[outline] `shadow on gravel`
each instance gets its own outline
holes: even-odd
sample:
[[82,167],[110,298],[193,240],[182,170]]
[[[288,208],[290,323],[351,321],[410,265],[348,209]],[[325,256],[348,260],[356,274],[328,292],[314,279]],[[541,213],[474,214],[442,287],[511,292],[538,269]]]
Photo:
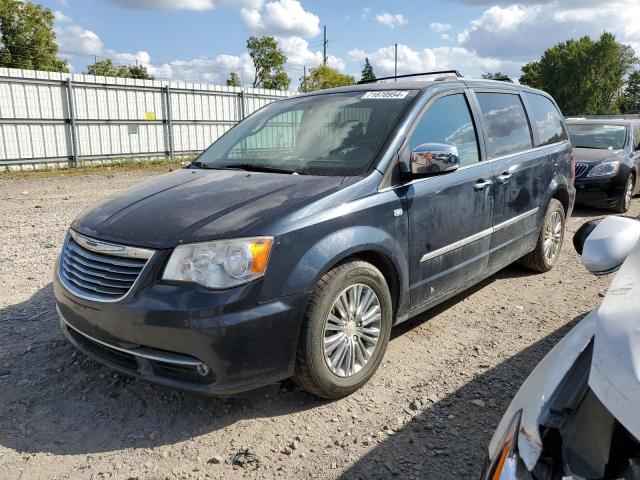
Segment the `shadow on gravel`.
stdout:
[[[491,369],[485,371],[447,397],[439,399],[416,415],[405,425],[383,441],[345,472],[342,478],[346,480],[359,479],[364,480],[393,478],[408,479],[479,479],[485,461],[486,449],[496,426],[505,410],[522,383],[537,364],[548,352],[585,315],[580,315],[559,329]],[[401,326],[399,334],[417,326],[437,314],[439,309],[447,309],[447,303]],[[485,401],[485,407],[470,403],[475,399]],[[458,449],[449,448],[457,443]]]
[[[172,444],[197,437],[247,419],[269,422],[271,418],[317,407],[326,402],[296,389],[286,382],[237,398],[227,399],[207,398],[173,390],[120,375],[77,352],[64,338],[59,329],[51,285],[47,285],[26,301],[0,310],[0,445],[21,452],[46,452],[59,455],[100,453],[129,448],[146,448]],[[447,398],[442,399],[354,465],[344,478],[385,478],[394,473],[405,475],[414,472],[421,478],[456,478],[477,476],[485,447],[492,431],[511,398],[528,373],[557,340],[568,331],[570,324],[494,368],[484,373]],[[511,266],[459,296],[394,329],[394,338],[429,320],[470,294],[500,278],[510,278],[531,274],[517,266]],[[488,398],[486,409],[467,404],[468,398]],[[459,451],[444,450],[440,445],[451,444],[451,435],[459,439]],[[412,459],[409,464],[401,459]]]
[[28,301],[0,309],[0,445],[21,452],[47,452],[61,455],[98,453],[128,448],[151,447],[171,444],[200,436],[246,419],[265,419],[317,407],[324,402],[296,389],[288,383],[273,386],[232,399],[208,398],[177,391],[120,375],[77,352],[64,338],[59,328],[51,284],[33,295]]

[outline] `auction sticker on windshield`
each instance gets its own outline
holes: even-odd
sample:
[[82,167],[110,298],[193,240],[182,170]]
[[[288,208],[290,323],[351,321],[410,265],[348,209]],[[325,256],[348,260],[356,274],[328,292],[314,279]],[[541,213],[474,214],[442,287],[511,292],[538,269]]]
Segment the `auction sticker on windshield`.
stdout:
[[362,97],[362,99],[404,99],[408,95],[409,91],[373,91],[365,93]]

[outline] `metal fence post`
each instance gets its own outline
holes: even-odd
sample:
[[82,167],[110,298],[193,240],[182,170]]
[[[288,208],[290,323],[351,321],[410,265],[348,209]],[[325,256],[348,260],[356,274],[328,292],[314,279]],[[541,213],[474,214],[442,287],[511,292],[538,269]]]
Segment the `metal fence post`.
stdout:
[[69,155],[71,162],[71,166],[76,167],[78,166],[78,160],[79,156],[78,151],[78,144],[77,129],[75,113],[75,104],[73,92],[73,88],[71,78],[68,78],[66,82],[67,101],[69,112],[69,120],[71,139],[71,155]]
[[240,113],[241,119],[242,121],[245,117],[245,94],[244,89],[242,86],[239,94],[240,104]]
[[164,87],[165,101],[165,116],[166,134],[169,158],[173,160],[174,156],[173,133],[172,121],[171,104],[171,97],[169,84]]

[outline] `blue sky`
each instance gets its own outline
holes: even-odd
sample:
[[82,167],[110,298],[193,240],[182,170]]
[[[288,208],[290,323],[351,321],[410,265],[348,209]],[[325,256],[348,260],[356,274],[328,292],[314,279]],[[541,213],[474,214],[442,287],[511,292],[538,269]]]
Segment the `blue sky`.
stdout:
[[321,61],[322,24],[328,27],[330,64],[344,72],[358,76],[365,56],[369,57],[378,75],[393,73],[393,44],[399,43],[399,72],[404,73],[444,68],[457,68],[465,74],[476,76],[484,72],[500,70],[516,77],[522,64],[538,57],[545,49],[559,41],[586,34],[597,35],[604,29],[614,31],[620,40],[631,44],[640,54],[640,3],[636,0],[522,0],[517,3],[486,0],[429,1],[411,0],[384,1],[290,0],[47,0],[38,2],[56,12],[56,30],[61,49],[76,72],[81,72],[95,59],[112,58],[115,63],[142,63],[158,78],[221,83],[234,71],[243,74],[247,84],[252,80],[252,67],[245,48],[246,39],[251,35],[275,35],[289,58],[287,68],[295,83],[302,74],[302,66],[313,67]]

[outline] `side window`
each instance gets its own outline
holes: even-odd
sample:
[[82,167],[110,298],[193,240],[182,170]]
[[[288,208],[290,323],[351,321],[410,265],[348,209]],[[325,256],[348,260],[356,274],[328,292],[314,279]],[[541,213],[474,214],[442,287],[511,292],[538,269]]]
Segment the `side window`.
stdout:
[[519,95],[502,93],[476,93],[487,130],[486,144],[488,157],[493,158],[516,153],[532,148],[532,139],[529,125],[522,102]]
[[419,122],[409,141],[409,149],[413,150],[420,145],[426,143],[442,143],[457,146],[461,167],[479,162],[478,144],[476,130],[468,103],[463,94],[454,94],[438,99],[432,104]]
[[547,98],[541,95],[530,93],[524,93],[531,109],[530,113],[533,122],[533,126],[537,133],[540,140],[540,145],[546,145],[566,140],[567,138],[567,133],[565,129],[560,115],[554,104]]
[[640,150],[640,124],[636,124],[638,125],[635,125],[634,130],[633,137],[634,135],[634,141],[633,146],[634,144],[634,150]]

